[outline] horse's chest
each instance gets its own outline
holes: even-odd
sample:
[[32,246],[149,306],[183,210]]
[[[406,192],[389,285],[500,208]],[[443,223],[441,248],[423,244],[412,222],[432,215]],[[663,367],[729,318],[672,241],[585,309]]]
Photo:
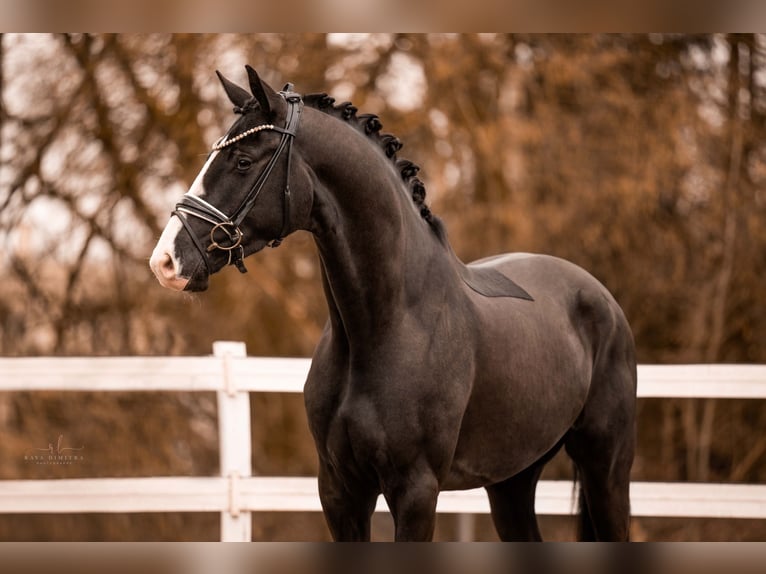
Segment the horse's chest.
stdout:
[[324,430],[317,442],[320,457],[342,475],[383,478],[397,469],[403,468],[415,460],[427,460],[429,465],[446,468],[456,443],[462,411],[460,404],[447,400],[441,401],[435,398],[429,401],[417,396],[417,391],[398,396],[395,388],[382,395],[368,390],[348,390],[335,405],[329,418],[324,421]]

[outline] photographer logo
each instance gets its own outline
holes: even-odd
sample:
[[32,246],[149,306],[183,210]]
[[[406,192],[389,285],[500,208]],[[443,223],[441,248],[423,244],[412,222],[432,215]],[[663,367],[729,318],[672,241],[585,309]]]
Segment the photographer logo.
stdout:
[[82,453],[84,450],[84,446],[74,447],[64,446],[64,437],[62,433],[58,438],[57,442],[55,446],[50,442],[46,448],[38,448],[30,449],[24,456],[24,460],[29,463],[41,465],[69,465],[84,461],[84,456]]

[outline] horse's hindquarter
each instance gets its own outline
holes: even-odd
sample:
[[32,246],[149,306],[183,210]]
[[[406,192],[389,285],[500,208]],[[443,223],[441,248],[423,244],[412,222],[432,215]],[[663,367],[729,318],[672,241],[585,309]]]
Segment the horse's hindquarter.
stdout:
[[582,410],[588,395],[599,330],[609,328],[616,304],[600,283],[577,266],[554,257],[515,254],[484,260],[479,264],[495,266],[529,292],[535,301],[510,298],[487,298],[467,290],[467,294],[474,303],[478,341],[475,351],[475,375],[471,397],[465,413],[450,476],[445,488],[456,489],[480,486],[504,480],[533,463],[554,446],[573,424]]

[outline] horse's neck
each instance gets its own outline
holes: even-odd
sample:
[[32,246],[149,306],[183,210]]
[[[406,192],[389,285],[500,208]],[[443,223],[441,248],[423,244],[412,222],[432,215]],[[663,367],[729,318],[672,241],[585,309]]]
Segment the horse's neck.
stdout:
[[324,287],[334,328],[344,332],[349,341],[381,337],[399,320],[408,302],[423,296],[433,278],[434,260],[442,259],[448,265],[449,255],[418,212],[391,163],[374,144],[348,126],[341,125],[347,132],[317,148],[319,169],[315,169],[316,181],[312,229],[320,254],[324,276]]

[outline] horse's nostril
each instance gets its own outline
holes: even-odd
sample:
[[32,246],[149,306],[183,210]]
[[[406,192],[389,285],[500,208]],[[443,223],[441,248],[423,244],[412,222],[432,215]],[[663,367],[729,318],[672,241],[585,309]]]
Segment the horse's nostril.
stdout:
[[150,261],[150,266],[158,278],[162,280],[170,280],[175,279],[177,274],[173,260],[170,254],[166,252],[162,253],[155,252]]
[[161,284],[165,287],[179,291],[184,289],[188,283],[188,279],[179,276],[180,272],[176,263],[169,252],[156,248],[150,259],[150,268]]
[[176,272],[174,264],[171,255],[165,252],[162,257],[159,267],[162,274],[166,279],[172,279],[176,277]]

